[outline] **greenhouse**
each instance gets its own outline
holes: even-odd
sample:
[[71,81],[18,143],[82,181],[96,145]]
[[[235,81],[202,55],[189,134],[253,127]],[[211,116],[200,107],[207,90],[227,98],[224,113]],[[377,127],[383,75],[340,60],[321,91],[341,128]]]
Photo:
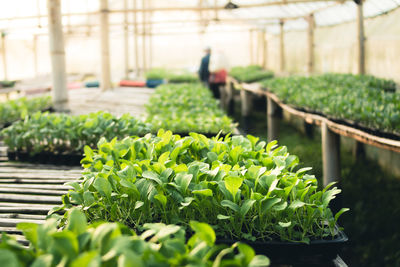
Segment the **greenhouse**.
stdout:
[[328,266],[400,266],[400,49],[400,0],[25,0],[0,2],[0,233],[0,266],[138,266],[271,267]]

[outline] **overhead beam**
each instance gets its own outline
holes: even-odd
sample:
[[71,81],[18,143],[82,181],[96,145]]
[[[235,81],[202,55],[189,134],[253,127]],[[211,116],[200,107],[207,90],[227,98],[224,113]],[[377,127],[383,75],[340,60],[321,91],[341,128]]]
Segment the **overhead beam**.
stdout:
[[[200,7],[155,7],[151,8],[129,9],[126,10],[122,9],[109,10],[110,13],[117,13],[134,12],[138,13],[147,12],[163,12],[186,11],[199,11],[226,10],[223,6],[213,7],[215,6],[208,7],[204,6]],[[339,4],[354,0],[297,0],[287,1],[281,0],[283,1],[276,1],[263,3],[251,4],[246,4],[240,5],[241,9],[262,7],[293,4],[316,3],[326,2],[327,3],[339,3]],[[43,18],[48,16],[41,14],[39,15],[35,15],[15,17],[1,18],[0,17],[0,21],[7,21],[24,19],[28,19]],[[61,15],[63,16],[80,16],[95,15],[99,13],[95,11],[93,12],[83,12],[67,13]]]

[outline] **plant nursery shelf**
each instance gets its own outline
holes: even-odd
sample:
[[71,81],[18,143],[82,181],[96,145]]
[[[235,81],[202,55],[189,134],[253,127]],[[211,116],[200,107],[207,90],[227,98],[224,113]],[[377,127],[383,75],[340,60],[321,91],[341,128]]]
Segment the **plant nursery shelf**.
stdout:
[[274,101],[279,107],[288,112],[296,116],[303,118],[306,122],[310,124],[314,124],[320,126],[325,122],[330,130],[340,135],[352,138],[360,142],[370,145],[400,153],[400,141],[378,136],[353,127],[336,122],[323,116],[307,112],[301,111],[282,102],[275,94],[268,91],[262,89],[261,85],[256,83],[252,84],[241,83],[241,88],[246,91],[260,95],[264,95]]

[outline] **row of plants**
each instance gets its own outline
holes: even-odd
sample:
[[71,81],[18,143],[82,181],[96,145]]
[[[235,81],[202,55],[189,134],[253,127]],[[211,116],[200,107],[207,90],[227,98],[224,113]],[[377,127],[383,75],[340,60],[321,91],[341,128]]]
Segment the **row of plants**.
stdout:
[[357,125],[391,133],[400,134],[400,93],[395,91],[395,84],[391,81],[365,76],[334,74],[327,74],[309,77],[291,77],[277,78],[263,81],[262,84],[268,90],[274,93],[284,102],[292,105],[296,107],[305,109],[312,112],[321,113],[333,119],[347,120]]
[[229,75],[234,78],[240,82],[250,83],[273,78],[275,74],[271,71],[265,70],[260,66],[256,65],[250,65],[248,66],[237,66],[230,69]]
[[198,78],[195,74],[187,72],[177,71],[173,71],[161,68],[154,68],[146,72],[145,76],[147,80],[166,80],[170,83],[193,83],[200,82]]
[[15,85],[16,81],[6,80],[1,80],[0,83],[0,88],[13,88]]
[[24,120],[19,120],[1,131],[0,135],[7,146],[9,152],[27,153],[31,156],[41,153],[62,154],[81,154],[85,145],[92,147],[96,147],[98,140],[102,137],[109,139],[116,137],[121,138],[133,135],[138,136],[142,136],[149,132],[151,128],[149,125],[136,119],[128,114],[123,115],[118,118],[106,112],[99,112],[86,115],[79,115],[73,116],[65,114],[61,114],[45,112],[46,113],[38,112],[30,116],[26,116]]
[[82,209],[89,221],[107,220],[113,222],[121,222],[139,232],[144,232],[143,224],[161,222],[167,224],[176,224],[188,230],[190,220],[205,222],[211,225],[216,232],[218,240],[275,241],[288,241],[308,244],[316,240],[330,240],[338,237],[337,221],[340,215],[349,209],[342,209],[334,215],[328,204],[341,191],[331,184],[319,191],[316,178],[312,175],[307,174],[308,168],[297,169],[298,157],[289,154],[284,146],[278,147],[275,141],[268,144],[258,141],[257,137],[229,136],[208,138],[201,134],[193,133],[184,137],[160,130],[156,136],[148,135],[142,137],[128,138],[118,141],[114,139],[109,142],[102,138],[98,144],[98,149],[93,150],[86,146],[82,163],[86,170],[83,175],[82,183],[69,183],[74,189],[63,197],[63,206],[53,210],[67,209],[77,206]]
[[29,98],[23,97],[15,100],[11,100],[1,103],[0,104],[0,125],[3,127],[20,119],[23,119],[26,115],[31,114],[38,111],[42,111],[50,108],[52,104],[51,97],[49,96],[43,96],[41,97]]
[[211,227],[204,223],[193,221],[189,222],[191,228],[194,233],[190,239],[186,241],[186,233],[182,227],[174,225],[166,225],[161,223],[147,224],[143,225],[144,232],[138,236],[134,231],[119,223],[107,223],[103,222],[88,225],[85,215],[77,209],[73,209],[68,214],[68,223],[62,230],[57,229],[57,221],[54,217],[49,219],[42,225],[31,223],[21,223],[16,227],[21,230],[30,242],[30,247],[24,247],[11,237],[3,234],[0,246],[0,259],[2,266],[8,267],[21,266],[38,266],[42,267],[59,266],[79,267],[84,266],[158,266],[162,267],[177,266],[195,266],[202,267],[237,266],[260,267],[269,265],[269,259],[262,255],[256,255],[253,249],[244,243],[236,243],[231,246],[215,245],[215,233]]
[[147,121],[152,124],[155,132],[162,128],[170,130],[174,132],[183,133],[188,133],[192,131],[208,134],[216,134],[221,131],[226,134],[232,132],[236,126],[231,119],[219,107],[219,102],[212,97],[211,91],[199,84],[170,84],[159,86],[151,97],[146,107],[148,116]]

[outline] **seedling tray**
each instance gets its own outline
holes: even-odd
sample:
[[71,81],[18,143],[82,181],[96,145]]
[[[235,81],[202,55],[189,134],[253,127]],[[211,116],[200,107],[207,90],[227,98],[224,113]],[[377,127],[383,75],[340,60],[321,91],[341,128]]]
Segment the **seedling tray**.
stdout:
[[[295,265],[313,265],[324,266],[324,264],[328,264],[334,260],[340,252],[344,244],[348,241],[348,238],[343,231],[338,231],[336,238],[329,240],[315,240],[310,242],[310,244],[292,242],[278,241],[265,241],[267,242],[258,241],[260,242],[242,241],[250,246],[255,250],[256,254],[262,254],[268,256],[270,259],[272,264]],[[217,243],[230,245],[238,241],[228,240],[217,240]]]
[[59,165],[76,166],[80,166],[80,162],[83,157],[81,154],[57,154],[42,152],[44,153],[39,153],[34,155],[30,155],[30,153],[17,151],[18,152],[7,152],[8,159],[12,161],[17,161],[33,163]]

